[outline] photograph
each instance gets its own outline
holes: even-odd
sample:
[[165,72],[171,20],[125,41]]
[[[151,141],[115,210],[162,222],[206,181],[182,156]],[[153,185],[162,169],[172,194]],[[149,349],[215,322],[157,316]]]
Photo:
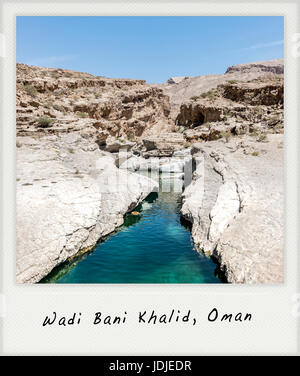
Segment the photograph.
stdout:
[[17,284],[168,284],[228,285],[235,284],[253,285],[284,284],[284,200],[284,16],[45,16],[17,15],[16,20],[16,239],[15,280]]

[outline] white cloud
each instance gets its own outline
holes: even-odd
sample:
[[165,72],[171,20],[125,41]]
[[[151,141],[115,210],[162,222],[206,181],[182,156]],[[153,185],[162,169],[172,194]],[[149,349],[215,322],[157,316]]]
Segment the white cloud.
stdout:
[[274,41],[266,43],[262,43],[254,45],[251,46],[243,49],[244,50],[257,49],[261,48],[265,48],[275,46],[283,45],[284,41],[282,40],[277,40],[279,41]]

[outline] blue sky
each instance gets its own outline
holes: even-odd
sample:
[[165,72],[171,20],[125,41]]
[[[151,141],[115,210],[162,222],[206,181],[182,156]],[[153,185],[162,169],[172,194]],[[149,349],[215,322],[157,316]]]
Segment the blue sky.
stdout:
[[17,62],[40,66],[71,69],[108,77],[145,79],[149,82],[163,82],[172,76],[189,76],[224,73],[227,67],[235,64],[283,58],[284,21],[282,17],[17,17]]

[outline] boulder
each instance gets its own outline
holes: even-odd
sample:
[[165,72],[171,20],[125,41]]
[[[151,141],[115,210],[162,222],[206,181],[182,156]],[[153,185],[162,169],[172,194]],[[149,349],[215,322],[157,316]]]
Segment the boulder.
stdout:
[[117,139],[114,137],[110,136],[106,138],[105,143],[105,144],[101,146],[102,150],[104,150],[108,152],[115,153],[119,152],[120,150],[127,151],[131,150],[135,143],[127,140],[121,139]]
[[169,133],[165,134],[154,135],[143,139],[143,143],[146,150],[143,154],[143,156],[152,157],[150,156],[161,157],[173,156],[174,151],[179,150],[183,148],[185,143],[185,140],[182,134],[174,133]]
[[180,77],[171,77],[167,80],[167,84],[172,85],[177,84],[184,80],[188,79],[190,77],[184,76]]

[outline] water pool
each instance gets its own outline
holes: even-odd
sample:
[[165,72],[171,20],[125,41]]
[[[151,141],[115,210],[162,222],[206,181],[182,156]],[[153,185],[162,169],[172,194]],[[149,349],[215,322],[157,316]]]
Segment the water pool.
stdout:
[[181,196],[180,192],[174,192],[171,186],[171,192],[162,192],[161,187],[159,192],[152,192],[135,210],[141,214],[137,216],[130,214],[126,215],[124,223],[117,231],[98,244],[91,252],[84,255],[72,262],[68,262],[54,269],[54,271],[41,282],[46,283],[76,283],[80,284],[89,283],[171,283],[222,283],[218,275],[218,268],[212,259],[195,250],[189,228],[184,225],[180,217],[180,202]]

